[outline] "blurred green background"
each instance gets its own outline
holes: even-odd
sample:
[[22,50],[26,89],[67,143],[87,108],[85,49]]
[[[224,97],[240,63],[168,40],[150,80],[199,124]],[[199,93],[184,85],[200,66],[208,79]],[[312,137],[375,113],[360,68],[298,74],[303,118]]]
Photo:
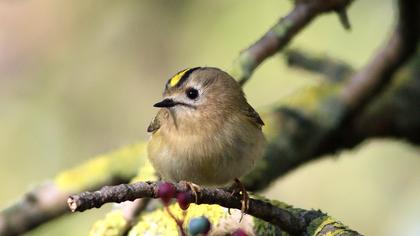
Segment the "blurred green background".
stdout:
[[[92,156],[147,138],[146,127],[156,111],[151,105],[160,98],[164,83],[174,73],[186,67],[209,65],[228,69],[239,52],[260,37],[266,30],[291,9],[291,1],[271,0],[254,1],[244,0],[172,1],[168,0],[120,1],[103,1],[5,0],[0,2],[0,208],[6,207],[31,188],[53,176],[61,170],[77,165]],[[266,192],[269,197],[276,198],[303,208],[319,208],[366,235],[420,235],[420,166],[419,149],[399,141],[387,140],[373,140],[364,143],[356,148],[302,167],[279,180]],[[294,40],[291,46],[319,54],[324,54],[342,59],[360,69],[388,34],[393,23],[395,2],[388,0],[354,1],[349,13],[353,28],[347,33],[339,23],[336,15],[326,15],[317,19]],[[261,110],[299,90],[320,82],[321,78],[308,73],[287,68],[280,54],[267,61],[259,68],[245,88],[250,103]],[[27,235],[85,235],[92,223],[111,208],[108,206],[98,210],[93,210],[63,218],[35,230]]]

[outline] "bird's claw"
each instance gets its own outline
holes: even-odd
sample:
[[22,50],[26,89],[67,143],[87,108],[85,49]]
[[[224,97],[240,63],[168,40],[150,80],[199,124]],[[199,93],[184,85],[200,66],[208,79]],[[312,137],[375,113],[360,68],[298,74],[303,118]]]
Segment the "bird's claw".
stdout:
[[201,187],[200,186],[189,181],[180,181],[188,187],[186,188],[189,188],[194,196],[195,200],[196,205],[198,202],[198,194],[201,190]]
[[[241,222],[242,220],[244,215],[245,215],[249,208],[249,195],[241,181],[237,178],[235,178],[234,183],[231,189],[232,189],[231,197],[237,193],[240,194],[242,194],[241,207],[241,216],[239,221]],[[229,207],[228,212],[230,214],[231,214],[230,209]]]

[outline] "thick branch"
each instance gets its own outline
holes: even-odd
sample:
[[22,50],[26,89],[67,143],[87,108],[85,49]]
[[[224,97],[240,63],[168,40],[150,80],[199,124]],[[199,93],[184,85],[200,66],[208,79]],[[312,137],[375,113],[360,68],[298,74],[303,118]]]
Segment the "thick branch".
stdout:
[[307,1],[297,0],[294,8],[287,16],[283,17],[265,34],[257,41],[248,48],[240,53],[240,54],[233,64],[233,69],[230,74],[237,79],[240,84],[244,84],[250,77],[254,69],[266,59],[285,47],[296,34],[305,27],[317,16],[323,13],[327,12],[344,10],[353,0],[315,0]]
[[418,35],[418,29],[417,20],[415,16],[419,16],[419,1],[399,0],[400,16],[394,33],[388,43],[384,45],[368,64],[351,78],[340,84],[323,85],[318,91],[308,92],[303,102],[295,104],[284,104],[275,111],[268,115],[270,121],[275,125],[270,128],[270,136],[264,161],[258,163],[257,168],[244,180],[250,190],[256,190],[264,188],[273,180],[302,164],[318,158],[323,154],[332,153],[339,149],[345,148],[344,141],[339,139],[347,137],[340,132],[358,119],[356,118],[389,83],[390,79],[399,68],[415,51]]
[[[344,84],[338,98],[346,107],[346,111],[340,124],[336,128],[334,133],[319,146],[318,155],[338,148],[336,140],[338,136],[343,136],[343,131],[348,130],[348,127],[355,126],[351,124],[358,121],[361,113],[367,109],[375,100],[376,96],[380,95],[389,84],[395,73],[416,51],[418,44],[420,29],[420,22],[418,18],[420,15],[420,5],[419,1],[402,0],[398,1],[399,16],[398,21],[393,33],[387,43],[382,47],[368,64],[351,78],[348,82]],[[392,127],[388,127],[390,134],[392,131]],[[341,148],[345,148],[344,144]]]
[[407,61],[409,57],[415,53],[418,41],[419,33],[419,25],[418,18],[420,15],[420,7],[418,1],[402,0],[398,1],[399,19],[394,32],[388,42],[384,45],[367,65],[360,71],[344,86],[340,96],[345,104],[355,110],[362,108],[368,101],[384,87],[398,68]]
[[[98,191],[92,192],[85,192],[78,195],[73,195],[68,198],[68,202],[69,206],[72,211],[83,211],[95,207],[99,207],[108,202],[118,202],[131,201],[140,198],[159,198],[158,194],[158,187],[161,182],[141,182],[133,184],[123,184],[115,186],[107,186]],[[249,206],[247,213],[253,216],[264,220],[278,226],[285,231],[293,235],[304,235],[312,219],[319,217],[326,214],[319,211],[312,210],[308,211],[302,210],[294,211],[277,207],[268,202],[255,199],[250,199]],[[241,197],[223,189],[209,188],[202,187],[197,194],[197,204],[217,204],[227,208],[241,209]],[[187,193],[191,199],[195,199],[194,195],[185,183],[174,183],[177,193],[182,192]],[[354,235],[359,235],[356,231],[347,230]]]
[[[259,166],[246,180],[247,188],[257,190],[266,187],[272,180],[304,163],[317,158],[320,154],[329,153],[344,147],[345,139],[351,137],[351,132],[344,134],[338,131],[344,127],[358,127],[360,137],[351,144],[357,143],[366,138],[375,136],[367,131],[377,117],[381,117],[390,112],[387,108],[390,103],[384,103],[382,109],[370,109],[372,102],[382,98],[377,96],[388,83],[393,74],[409,57],[414,50],[419,28],[418,21],[419,1],[400,1],[399,3],[400,9],[400,19],[393,37],[374,58],[370,61],[368,65],[349,81],[332,88],[325,86],[320,89],[314,98],[312,93],[299,92],[301,100],[311,100],[311,104],[283,104],[265,117],[269,132],[268,137],[269,143],[266,156]],[[317,15],[323,12],[337,10],[348,5],[352,1],[346,0],[299,0],[296,5],[295,9],[277,24],[258,41],[240,54],[234,65],[233,75],[244,83],[250,76],[253,70],[267,58],[285,46],[293,36],[303,28]],[[0,235],[9,235],[20,234],[49,220],[65,213],[63,204],[56,208],[33,207],[32,198],[25,198],[13,206],[0,212]],[[103,179],[92,179],[92,174],[98,171],[84,171],[81,176],[77,174],[72,182],[79,186],[82,181],[82,187],[65,189],[55,183],[53,187],[58,189],[58,194],[50,195],[50,202],[60,201],[64,199],[63,194],[87,190],[100,185],[110,184],[114,177],[125,173],[122,181],[127,182],[129,177],[134,175],[136,164],[124,166],[117,170],[110,171],[106,168],[99,174],[106,174]],[[399,132],[398,127],[394,127],[395,121],[401,117],[393,112],[391,116],[385,116],[392,121],[386,123],[381,131],[388,130],[395,130],[386,134],[406,137],[406,133]],[[413,118],[414,129],[401,125],[408,133],[416,137],[419,126],[415,114],[409,113]],[[356,111],[365,112],[370,111],[369,116],[360,117]],[[411,103],[405,110],[416,109],[418,103]],[[134,159],[138,159],[139,154],[129,154]],[[28,209],[37,209],[35,215]],[[341,86],[340,94],[334,93]],[[120,166],[121,160],[117,164],[109,166]],[[371,120],[365,117],[371,117],[375,119]]]
[[47,183],[28,193],[27,193],[23,199],[16,203],[11,207],[7,208],[0,213],[0,236],[15,235],[19,235],[29,230],[42,223],[50,220],[62,214],[66,210],[66,206],[64,203],[67,194],[62,192],[52,183]]
[[415,109],[420,107],[420,101],[418,97],[420,93],[420,74],[415,73],[420,66],[420,56],[419,54],[410,67],[406,68],[397,75],[391,86],[379,96],[373,99],[367,107],[351,120],[346,123],[342,127],[337,133],[334,144],[332,141],[326,149],[333,150],[353,147],[369,138],[378,137],[387,137],[400,138],[415,144],[420,145],[420,109]]
[[[371,101],[364,110],[360,112],[339,131],[337,136],[334,140],[335,148],[330,146],[330,150],[348,148],[353,147],[365,140],[369,138],[382,137],[394,137],[404,139],[414,144],[420,144],[420,109],[412,109],[420,106],[420,100],[416,98],[420,92],[420,76],[419,72],[420,64],[420,54],[418,54],[407,67],[395,76],[391,85],[387,87],[385,91]],[[351,71],[351,67],[337,59],[326,57],[316,56],[296,50],[291,50],[287,52],[287,60],[290,66],[302,68],[309,71],[321,74],[328,77],[329,81],[340,82],[350,78]]]
[[83,164],[75,168],[64,171],[57,176],[54,180],[42,185],[27,193],[18,201],[9,207],[0,211],[0,236],[19,235],[68,212],[67,207],[65,203],[68,195],[82,191],[93,190],[100,188],[102,186],[129,182],[137,173],[138,167],[145,161],[140,157],[145,155],[145,144],[139,144],[126,147],[105,155],[98,156]]

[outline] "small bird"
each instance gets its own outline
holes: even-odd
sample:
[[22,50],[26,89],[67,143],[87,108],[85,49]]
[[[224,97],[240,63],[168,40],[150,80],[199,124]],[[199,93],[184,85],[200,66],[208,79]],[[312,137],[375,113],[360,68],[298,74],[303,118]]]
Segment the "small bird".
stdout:
[[162,179],[175,182],[183,181],[204,186],[210,186],[221,187],[226,186],[249,172],[253,167],[255,162],[263,155],[265,140],[262,130],[263,122],[258,113],[248,104],[241,87],[229,74],[217,68],[207,67],[197,67],[183,70],[174,75],[166,84],[163,95],[163,100],[153,105],[160,109],[146,131],[152,133],[148,146],[148,156],[153,166]]

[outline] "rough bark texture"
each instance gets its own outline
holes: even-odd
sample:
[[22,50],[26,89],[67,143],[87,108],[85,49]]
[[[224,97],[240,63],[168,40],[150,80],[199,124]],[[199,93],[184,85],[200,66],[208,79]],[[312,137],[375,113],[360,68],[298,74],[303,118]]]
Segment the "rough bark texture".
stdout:
[[[415,144],[420,144],[420,102],[418,98],[420,91],[420,53],[407,66],[407,62],[416,51],[420,28],[420,5],[419,1],[399,0],[397,5],[399,14],[395,28],[390,38],[361,70],[354,73],[351,68],[326,60],[327,64],[318,64],[313,67],[308,67],[300,60],[301,67],[324,74],[331,79],[319,86],[298,93],[291,102],[283,102],[262,116],[266,124],[265,131],[268,142],[266,155],[251,174],[243,179],[248,190],[261,190],[268,186],[271,182],[289,171],[322,155],[353,147],[366,139],[374,137],[395,137],[407,140]],[[145,141],[137,145],[131,146],[114,153],[98,157],[72,170],[60,173],[53,182],[30,192],[14,205],[0,212],[0,235],[15,235],[23,233],[37,226],[66,213],[65,202],[65,195],[95,189],[100,186],[128,182],[145,163],[146,156]],[[339,13],[340,19],[344,26],[349,27],[345,11],[351,0],[296,0],[295,8],[270,29],[264,36],[239,55],[233,66],[232,75],[243,84],[249,79],[254,69],[266,59],[286,46],[294,36],[320,14],[333,11]],[[336,225],[336,221],[320,217],[310,223],[306,235],[323,235]],[[142,226],[139,221],[134,230],[141,236]],[[140,169],[138,176],[150,176],[149,172],[144,173]],[[117,218],[102,222],[99,227],[107,224]],[[127,220],[120,214],[120,219]],[[122,229],[127,230],[126,225]]]
[[[247,82],[251,76],[254,69],[258,66],[265,60],[285,47],[293,37],[309,24],[313,19],[323,13],[334,11],[338,11],[340,16],[341,22],[348,22],[345,11],[352,1],[352,0],[314,0],[310,1],[295,1],[296,3],[294,9],[289,14],[282,18],[267,32],[257,41],[248,48],[242,51],[238,57],[234,62],[232,71],[229,71],[231,75],[238,80],[241,85]],[[345,23],[344,26],[349,25]]]
[[[349,78],[343,81],[337,80],[313,90],[311,96],[304,99],[295,104],[282,104],[275,111],[268,115],[276,126],[270,129],[272,137],[269,141],[265,158],[258,166],[245,180],[246,184],[250,189],[255,190],[264,188],[274,179],[301,165],[317,158],[324,154],[333,153],[341,149],[347,148],[351,143],[355,145],[362,140],[371,137],[372,133],[349,141],[352,137],[342,131],[360,122],[359,117],[371,107],[375,100],[379,99],[385,88],[389,87],[391,79],[396,71],[416,52],[418,41],[418,17],[420,13],[418,2],[399,0],[399,17],[393,33],[388,41],[367,64],[366,66]],[[417,122],[410,122],[412,131],[405,129],[406,133],[412,133],[418,126]],[[395,127],[388,127],[391,134]],[[414,137],[410,136],[412,141],[419,140]],[[416,105],[416,98],[410,104]],[[384,108],[379,111],[385,112],[388,108]],[[377,114],[379,117],[386,114]],[[384,103],[388,106],[392,104]]]
[[[161,182],[140,182],[132,184],[123,184],[115,186],[107,186],[95,192],[85,192],[77,195],[73,195],[68,198],[68,205],[72,211],[82,211],[93,208],[100,208],[104,203],[117,202],[132,201],[139,198],[159,198],[158,193],[158,189]],[[313,224],[313,220],[328,216],[320,211],[297,209],[291,207],[284,204],[278,204],[279,206],[274,205],[269,202],[251,198],[249,202],[249,206],[247,213],[253,216],[266,221],[281,228],[283,230],[292,235],[305,235],[308,229],[309,225]],[[197,200],[196,204],[216,204],[228,208],[241,209],[241,203],[242,197],[229,191],[215,188],[201,188],[197,193]],[[195,196],[189,187],[184,183],[177,183],[173,185],[177,193],[184,193],[188,194],[189,199],[195,199]],[[324,229],[330,232],[345,229],[348,235],[361,235],[355,231],[349,229],[345,226],[341,224],[339,225],[330,225],[328,229]],[[175,193],[172,197],[176,197]]]

